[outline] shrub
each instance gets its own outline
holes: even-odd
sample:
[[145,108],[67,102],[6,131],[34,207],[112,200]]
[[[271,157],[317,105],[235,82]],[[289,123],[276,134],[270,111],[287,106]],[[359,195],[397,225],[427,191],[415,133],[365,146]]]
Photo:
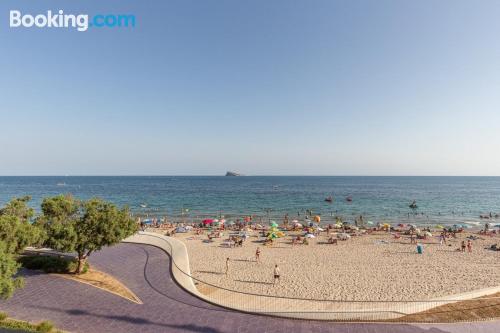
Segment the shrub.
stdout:
[[48,333],[52,331],[54,327],[53,323],[49,321],[43,321],[38,324],[37,324],[35,328],[36,328],[37,332],[44,333]]
[[[42,270],[47,273],[72,273],[76,271],[77,265],[77,260],[64,257],[48,256],[38,256],[23,256],[19,258],[19,261],[24,268],[35,270]],[[86,262],[83,273],[88,270],[88,265]]]
[[3,312],[0,312],[0,321],[2,321],[6,319],[7,318],[7,314]]

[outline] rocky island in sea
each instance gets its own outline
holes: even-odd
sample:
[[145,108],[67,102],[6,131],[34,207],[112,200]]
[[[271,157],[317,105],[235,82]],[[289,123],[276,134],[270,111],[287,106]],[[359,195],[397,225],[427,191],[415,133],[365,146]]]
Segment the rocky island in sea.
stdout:
[[225,176],[241,176],[243,175],[232,171],[227,171]]

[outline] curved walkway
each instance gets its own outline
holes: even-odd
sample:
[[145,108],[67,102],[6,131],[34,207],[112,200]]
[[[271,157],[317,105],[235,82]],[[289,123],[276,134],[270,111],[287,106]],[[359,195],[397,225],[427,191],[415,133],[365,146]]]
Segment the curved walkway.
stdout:
[[55,276],[30,272],[26,274],[26,286],[7,301],[0,301],[0,311],[7,312],[10,316],[24,320],[37,321],[45,319],[52,320],[59,328],[74,332],[139,332],[143,333],[156,332],[205,332],[209,333],[282,332],[290,333],[297,332],[357,332],[370,333],[387,332],[430,333],[453,332],[459,333],[472,332],[491,333],[500,331],[500,321],[466,324],[411,325],[405,324],[348,324],[281,319],[240,313],[208,304],[193,296],[182,289],[172,280],[170,273],[170,259],[161,249],[146,245],[120,244],[97,253],[91,257],[90,262],[98,268],[118,278],[143,300],[144,305],[134,304],[116,296],[93,287]]
[[185,243],[175,238],[165,236],[152,232],[140,232],[122,241],[133,243],[151,245],[161,248],[171,256],[172,262],[172,274],[176,282],[186,290],[195,296],[213,304],[240,311],[258,314],[266,314],[286,318],[335,321],[363,321],[367,322],[381,320],[396,319],[408,315],[421,312],[439,306],[451,303],[456,300],[466,300],[500,292],[500,287],[486,288],[469,292],[421,302],[351,302],[319,301],[295,298],[277,297],[240,292],[211,285],[210,295],[201,294],[196,287],[190,272],[189,256]]

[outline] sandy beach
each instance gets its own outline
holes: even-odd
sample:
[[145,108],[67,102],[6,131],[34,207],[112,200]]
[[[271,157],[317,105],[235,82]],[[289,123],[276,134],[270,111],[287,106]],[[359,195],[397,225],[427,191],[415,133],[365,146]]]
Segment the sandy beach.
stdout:
[[[290,235],[297,234],[290,231],[286,237],[280,238],[271,246],[263,246],[256,232],[244,242],[243,247],[229,248],[223,246],[223,241],[228,238],[229,231],[225,231],[223,236],[208,243],[206,234],[195,236],[193,232],[174,235],[186,244],[189,253],[191,270],[194,277],[212,284],[235,290],[260,294],[313,299],[360,300],[426,300],[491,287],[500,286],[500,253],[485,248],[495,243],[500,243],[500,235],[492,237],[473,234],[480,238],[473,241],[473,253],[457,251],[462,240],[473,233],[459,233],[456,239],[450,238],[447,245],[440,245],[435,233],[431,239],[420,241],[424,246],[424,254],[417,254],[415,244],[410,244],[410,240],[404,236],[398,240],[386,232],[376,232],[372,234],[353,237],[346,241],[339,241],[337,245],[327,243],[327,237],[324,232],[316,238],[310,240],[309,245],[292,245]],[[277,263],[281,272],[281,281],[273,287],[273,268]],[[255,262],[255,252],[258,246],[261,250],[260,262]],[[230,258],[228,274],[224,274],[226,257]]]

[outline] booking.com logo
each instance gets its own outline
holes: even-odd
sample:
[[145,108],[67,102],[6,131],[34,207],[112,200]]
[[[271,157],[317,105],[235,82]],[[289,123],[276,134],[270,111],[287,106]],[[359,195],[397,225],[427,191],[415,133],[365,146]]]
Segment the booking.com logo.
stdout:
[[39,28],[75,28],[76,30],[81,32],[86,31],[91,27],[100,28],[124,28],[135,27],[136,21],[135,15],[127,14],[98,14],[91,16],[87,14],[80,14],[76,15],[72,14],[65,14],[63,10],[60,10],[54,13],[50,10],[43,14],[31,15],[33,14],[23,14],[18,10],[10,10],[10,28],[17,28],[21,27],[30,28],[34,27]]

